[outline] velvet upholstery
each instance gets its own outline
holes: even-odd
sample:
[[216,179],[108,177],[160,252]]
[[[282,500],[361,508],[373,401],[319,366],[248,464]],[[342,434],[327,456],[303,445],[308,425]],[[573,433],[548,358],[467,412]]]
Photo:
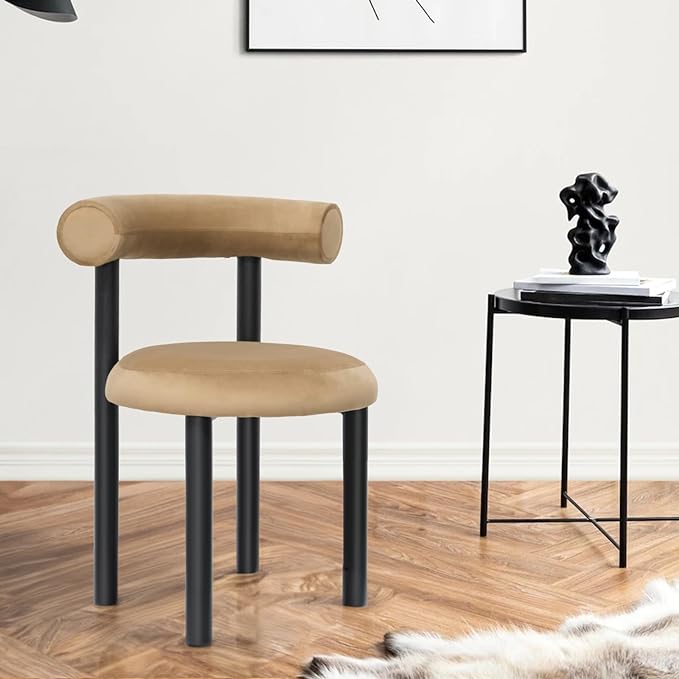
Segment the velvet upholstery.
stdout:
[[142,410],[190,416],[217,417],[267,417],[296,416],[357,410],[371,405],[377,398],[377,383],[370,369],[361,361],[343,353],[306,346],[252,342],[203,342],[171,344],[148,347],[132,352],[120,360],[110,373],[106,387],[107,399],[116,404]]
[[59,222],[57,233],[61,249],[72,260],[80,265],[97,266],[119,259],[147,259],[248,256],[313,263],[330,263],[336,258],[342,242],[342,217],[337,205],[329,203],[263,198],[204,195],[130,195],[93,198],[77,202],[64,212]]

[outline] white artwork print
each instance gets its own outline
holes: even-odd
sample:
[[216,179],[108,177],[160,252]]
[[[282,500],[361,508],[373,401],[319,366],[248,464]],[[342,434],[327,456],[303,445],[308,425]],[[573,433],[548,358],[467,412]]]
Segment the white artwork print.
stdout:
[[521,51],[525,49],[525,0],[249,0],[249,49],[372,50],[459,50]]

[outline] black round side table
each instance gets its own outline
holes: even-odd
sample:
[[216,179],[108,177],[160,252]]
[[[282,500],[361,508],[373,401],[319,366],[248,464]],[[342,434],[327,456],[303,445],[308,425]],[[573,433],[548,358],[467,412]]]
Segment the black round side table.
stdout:
[[[511,289],[504,289],[488,296],[482,470],[480,531],[481,537],[486,537],[489,523],[515,524],[526,523],[590,523],[606,537],[619,551],[619,566],[624,569],[627,565],[627,523],[633,521],[676,521],[679,517],[628,517],[628,416],[629,394],[629,321],[665,319],[679,317],[679,292],[673,292],[668,303],[661,306],[626,306],[608,305],[602,306],[547,303],[521,300],[518,291]],[[512,314],[565,319],[564,342],[561,495],[561,508],[567,507],[569,503],[581,513],[581,518],[488,518],[488,504],[490,453],[491,403],[494,319],[496,314]],[[619,517],[593,517],[568,494],[568,482],[571,339],[571,326],[574,319],[589,319],[609,321],[621,326],[620,440],[620,462]],[[608,522],[620,523],[618,541],[601,525]]]

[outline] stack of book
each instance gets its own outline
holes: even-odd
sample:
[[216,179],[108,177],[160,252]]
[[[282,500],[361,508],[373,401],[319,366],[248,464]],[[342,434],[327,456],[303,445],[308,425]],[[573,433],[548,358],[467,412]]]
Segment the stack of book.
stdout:
[[606,275],[572,275],[565,271],[544,269],[532,277],[515,281],[514,286],[521,300],[559,304],[624,305],[656,306],[668,303],[671,291],[676,288],[676,280],[668,278],[642,278],[638,272],[628,271],[612,272]]

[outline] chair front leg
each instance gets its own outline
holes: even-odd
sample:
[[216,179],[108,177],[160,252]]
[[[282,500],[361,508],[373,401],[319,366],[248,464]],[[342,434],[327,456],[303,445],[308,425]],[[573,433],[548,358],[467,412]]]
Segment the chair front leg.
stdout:
[[207,646],[212,642],[212,528],[213,520],[212,497],[212,422],[210,418],[188,416],[186,420],[186,449],[185,453],[186,475],[186,643],[190,646]]
[[117,603],[118,525],[119,445],[118,407],[107,401],[105,394],[106,381],[111,370],[118,360],[119,346],[119,264],[115,261],[95,268],[95,355],[94,378],[95,384],[94,407],[95,412],[94,517],[94,599],[96,605],[113,605]]
[[343,480],[344,518],[343,604],[347,606],[364,606],[367,602],[367,508],[368,416],[368,408],[343,413]]

